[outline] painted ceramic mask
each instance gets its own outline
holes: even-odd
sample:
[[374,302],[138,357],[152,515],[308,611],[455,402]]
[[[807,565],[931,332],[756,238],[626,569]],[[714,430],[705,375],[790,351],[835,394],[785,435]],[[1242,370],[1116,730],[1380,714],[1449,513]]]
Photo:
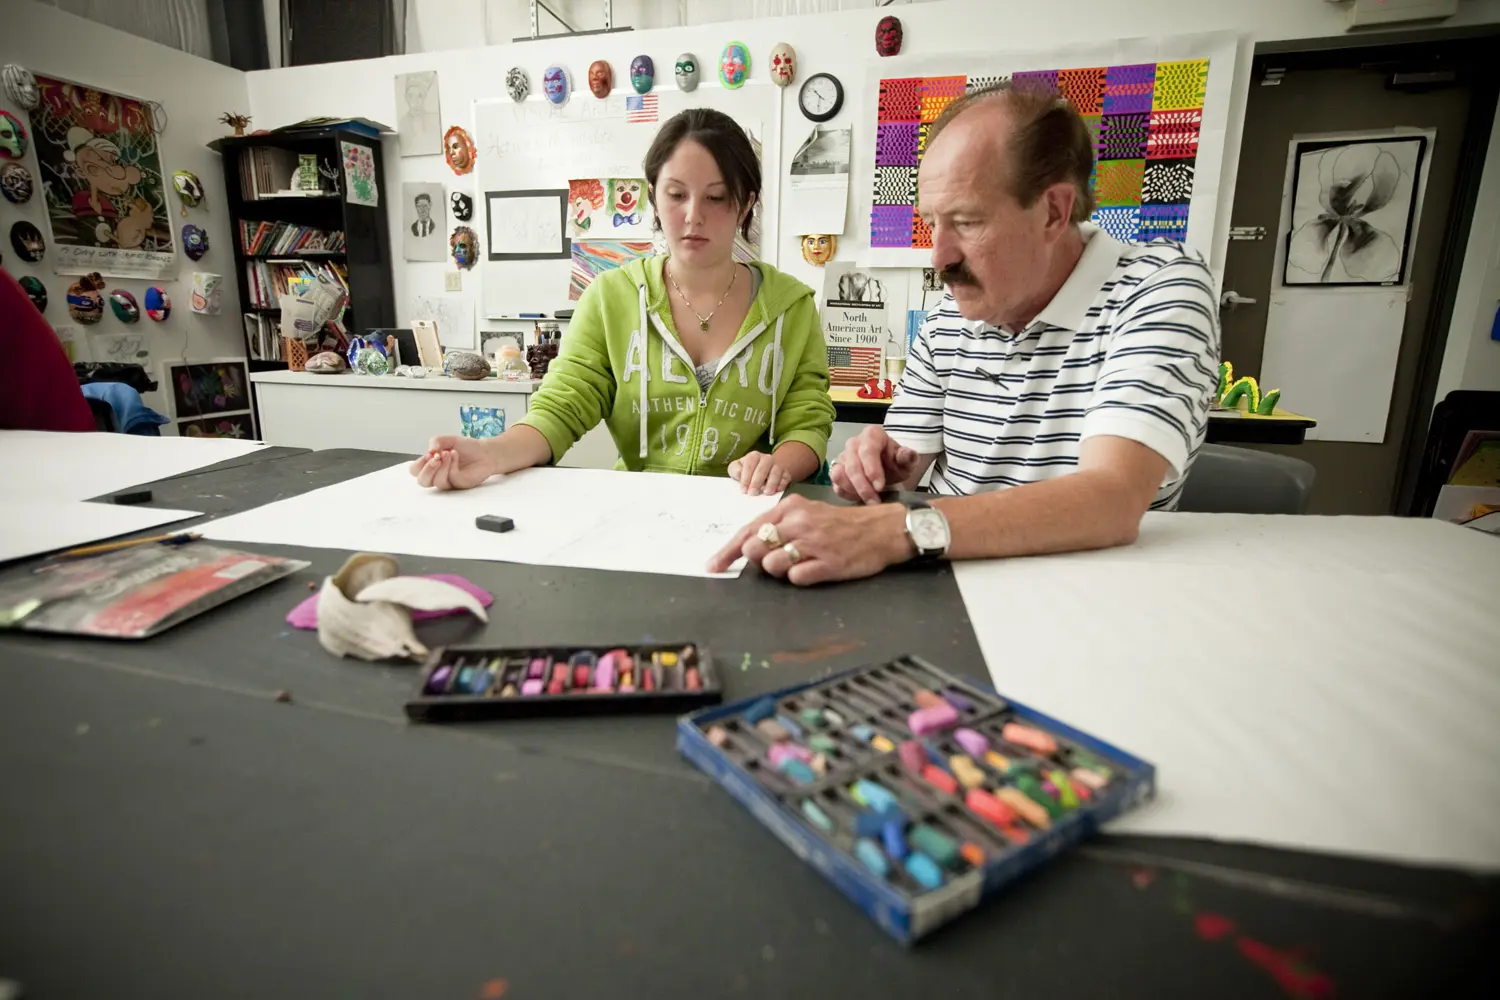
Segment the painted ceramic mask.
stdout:
[[0,72],[0,78],[3,82],[5,90],[15,104],[27,111],[34,110],[40,103],[39,92],[34,76],[28,69],[16,64],[7,64]]
[[24,156],[27,146],[27,133],[21,122],[9,112],[0,111],[0,158],[20,159]]
[[809,263],[819,267],[826,265],[835,255],[837,251],[838,237],[834,235],[822,234],[809,234],[802,237],[801,250],[803,258]]
[[34,263],[42,260],[46,248],[42,233],[35,225],[27,221],[19,221],[14,224],[10,231],[11,243],[17,255],[24,261]]
[[39,312],[44,312],[48,303],[48,297],[45,287],[39,279],[33,276],[28,275],[20,278],[19,283]]
[[630,68],[631,83],[634,90],[639,94],[646,94],[652,89],[654,82],[654,62],[648,55],[639,55],[632,60]]
[[590,65],[588,73],[588,79],[590,90],[595,96],[602,99],[607,97],[613,89],[613,77],[612,68],[608,62],[603,60],[597,60]]
[[699,81],[698,59],[693,53],[683,53],[678,56],[675,63],[675,76],[679,90],[686,92],[694,91],[698,87]]
[[140,315],[140,309],[136,299],[132,293],[124,289],[116,289],[111,291],[109,297],[111,308],[116,318],[122,322],[128,324],[138,322]]
[[77,322],[87,324],[97,323],[103,315],[103,301],[102,290],[104,286],[102,276],[95,272],[80,278],[67,288],[67,303],[70,316]]
[[474,144],[466,131],[460,126],[449,127],[444,136],[444,153],[446,161],[455,174],[461,175],[469,173],[473,169],[476,156]]
[[222,286],[222,276],[214,273],[194,272],[192,276],[192,286],[190,307],[193,312],[206,315],[218,315],[221,310]]
[[519,67],[513,67],[506,72],[505,85],[507,92],[514,102],[524,101],[529,93],[529,79],[525,71]]
[[609,203],[614,227],[640,224],[641,199],[644,183],[641,179],[610,179],[609,184]]
[[8,201],[18,204],[28,201],[33,194],[33,182],[29,171],[19,163],[7,162],[0,169],[0,191]]
[[467,221],[471,219],[473,212],[473,205],[472,198],[467,194],[455,191],[451,193],[450,198],[452,212],[455,218],[460,221]]
[[167,292],[161,286],[150,286],[145,292],[145,308],[147,316],[154,321],[160,322],[165,320],[169,317],[171,310],[170,299]]
[[548,101],[554,105],[560,106],[566,103],[570,95],[570,85],[566,70],[560,66],[554,65],[548,67],[544,72],[543,83],[544,93]]
[[199,260],[209,251],[209,243],[206,231],[195,225],[189,224],[183,226],[181,235],[185,254],[193,261]]
[[722,51],[719,69],[719,77],[721,85],[728,89],[737,89],[744,85],[750,66],[750,59],[747,47],[742,42],[729,42]]
[[876,52],[883,57],[896,55],[901,51],[904,35],[904,31],[900,19],[894,16],[887,15],[878,22],[875,37]]
[[173,173],[173,184],[176,191],[183,204],[183,214],[186,215],[187,208],[198,206],[204,200],[204,190],[200,181],[196,175],[189,171],[180,170]]
[[478,253],[478,239],[476,233],[470,228],[466,226],[460,226],[455,228],[450,238],[450,251],[455,264],[462,269],[471,269],[477,261]]
[[791,46],[786,43],[779,43],[773,47],[770,57],[770,77],[775,86],[784,87],[792,83],[795,77],[795,53]]

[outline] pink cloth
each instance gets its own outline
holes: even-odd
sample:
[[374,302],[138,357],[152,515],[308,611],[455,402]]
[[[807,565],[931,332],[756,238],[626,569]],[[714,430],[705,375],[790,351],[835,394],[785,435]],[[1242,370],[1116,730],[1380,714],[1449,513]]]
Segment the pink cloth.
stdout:
[[[317,629],[317,610],[318,594],[314,593],[291,610],[286,617],[287,623],[296,628],[310,630]],[[424,578],[436,580],[452,584],[471,594],[486,608],[492,605],[494,598],[490,593],[460,576],[449,574],[424,574]],[[423,621],[461,613],[463,609],[454,608],[436,611],[412,610],[412,621]]]

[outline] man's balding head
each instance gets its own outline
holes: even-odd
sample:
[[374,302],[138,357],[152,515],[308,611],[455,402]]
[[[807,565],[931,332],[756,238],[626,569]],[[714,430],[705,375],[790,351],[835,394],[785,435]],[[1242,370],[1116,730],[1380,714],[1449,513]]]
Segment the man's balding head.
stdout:
[[1089,183],[1093,167],[1093,144],[1088,129],[1076,112],[1056,95],[1004,86],[971,94],[950,104],[930,129],[919,171],[917,209],[932,233],[932,261],[963,316],[1001,326],[1025,326],[1051,298],[1081,254],[1082,241],[1076,224],[1090,217],[1094,205]]

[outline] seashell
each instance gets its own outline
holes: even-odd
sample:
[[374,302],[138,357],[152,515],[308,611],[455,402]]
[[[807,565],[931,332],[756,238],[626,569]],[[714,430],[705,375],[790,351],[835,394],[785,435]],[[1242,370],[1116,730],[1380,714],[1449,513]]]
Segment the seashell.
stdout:
[[369,661],[423,656],[428,651],[414,634],[409,608],[432,611],[459,608],[470,611],[481,621],[489,620],[483,607],[473,595],[449,583],[428,578],[399,576],[396,560],[386,555],[362,553],[352,556],[336,574],[324,580],[317,607],[319,641],[330,653]]
[[345,361],[337,352],[329,351],[323,351],[309,358],[305,365],[305,370],[312,373],[321,374],[330,374],[341,373],[345,368]]
[[466,380],[481,380],[489,377],[491,373],[490,365],[481,355],[470,352],[451,352],[444,359],[445,369],[450,376]]

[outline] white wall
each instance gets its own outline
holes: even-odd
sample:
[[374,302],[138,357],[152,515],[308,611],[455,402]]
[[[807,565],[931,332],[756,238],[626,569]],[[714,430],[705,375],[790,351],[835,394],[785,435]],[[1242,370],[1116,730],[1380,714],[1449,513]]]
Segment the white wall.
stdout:
[[1465,253],[1465,259],[1434,403],[1439,402],[1451,391],[1462,389],[1500,391],[1500,341],[1492,340],[1490,334],[1500,300],[1500,188],[1500,109],[1498,109],[1491,131],[1482,179]]
[[[622,73],[634,54],[651,53],[661,73],[685,49],[710,62],[729,38],[745,41],[752,51],[752,77],[763,77],[765,55],[776,41],[791,40],[800,54],[799,75],[831,71],[846,83],[846,107],[831,124],[856,126],[855,190],[840,256],[853,257],[864,245],[864,223],[858,208],[869,199],[857,159],[871,141],[865,67],[875,62],[872,29],[885,10],[866,4],[860,10],[703,25],[697,19],[731,7],[727,2],[695,0],[685,5],[695,25],[430,52],[444,44],[525,33],[525,3],[518,0],[411,0],[411,17],[419,23],[420,49],[400,57],[249,73],[252,110],[258,126],[273,127],[308,115],[308,94],[325,95],[318,110],[329,114],[366,116],[389,123],[396,120],[392,75],[419,69],[439,69],[444,122],[472,125],[471,101],[502,96],[504,70],[513,65],[525,66],[537,88],[543,67],[556,62],[571,68],[577,85],[590,61],[605,57]],[[1244,33],[1229,117],[1214,258],[1220,262],[1226,245],[1253,43],[1344,35],[1346,6],[1313,0],[1134,0],[1073,0],[1069,3],[944,0],[896,7],[906,29],[906,54],[986,50],[1035,51],[1149,35],[1234,31]],[[473,177],[455,178],[438,156],[400,159],[392,142],[387,148],[387,185],[398,191],[400,180],[442,181],[451,189],[473,191]],[[446,264],[400,264],[399,245],[395,246],[397,318],[407,322],[411,295],[443,294]],[[763,248],[763,257],[816,287],[820,273],[801,262],[789,225],[781,225],[781,246]],[[616,24],[629,24],[633,15],[659,23],[678,16],[676,0],[621,0],[616,5]],[[783,173],[806,129],[790,89],[783,96]],[[1500,21],[1500,0],[1465,0],[1450,26]],[[1500,229],[1500,203],[1475,218],[1475,232]],[[603,21],[598,0],[573,0],[566,13],[599,7],[589,25]],[[477,272],[463,274],[464,292],[478,298]],[[797,0],[757,0],[733,5],[738,10]],[[500,36],[496,29],[520,17],[524,26]],[[392,231],[399,234],[396,200],[392,197]],[[481,329],[507,329],[505,322],[489,322]],[[1492,158],[1488,169],[1500,171],[1500,159]],[[900,58],[883,63],[899,71]]]
[[[145,333],[155,361],[181,358],[244,357],[245,350],[234,282],[232,245],[220,157],[204,145],[227,130],[215,120],[225,111],[248,111],[246,74],[28,0],[0,0],[0,64],[16,62],[39,74],[68,79],[137,98],[161,102],[170,118],[161,145],[163,172],[187,169],[198,175],[206,190],[205,202],[183,219],[173,197],[175,228],[189,221],[207,230],[211,251],[197,265],[179,254],[180,266],[176,280],[109,279],[109,288],[128,288],[142,304],[147,286],[161,283],[171,296],[174,311],[165,323],[155,323],[144,316],[133,326],[122,325],[106,308],[105,317],[89,331],[101,333]],[[22,264],[6,245],[4,266],[17,276],[32,274],[44,282],[50,298],[45,317],[55,325],[73,325],[66,312],[65,289],[75,278],[53,274],[47,257],[37,265]],[[230,282],[222,315],[211,317],[190,312],[191,275],[196,270],[219,272]],[[0,202],[0,227],[8,233],[12,221],[27,218],[47,233],[40,194],[21,206]],[[0,91],[0,105],[25,121],[29,118]],[[25,164],[36,179],[39,175],[34,151],[28,151]],[[158,394],[147,398],[147,404],[168,413]]]

